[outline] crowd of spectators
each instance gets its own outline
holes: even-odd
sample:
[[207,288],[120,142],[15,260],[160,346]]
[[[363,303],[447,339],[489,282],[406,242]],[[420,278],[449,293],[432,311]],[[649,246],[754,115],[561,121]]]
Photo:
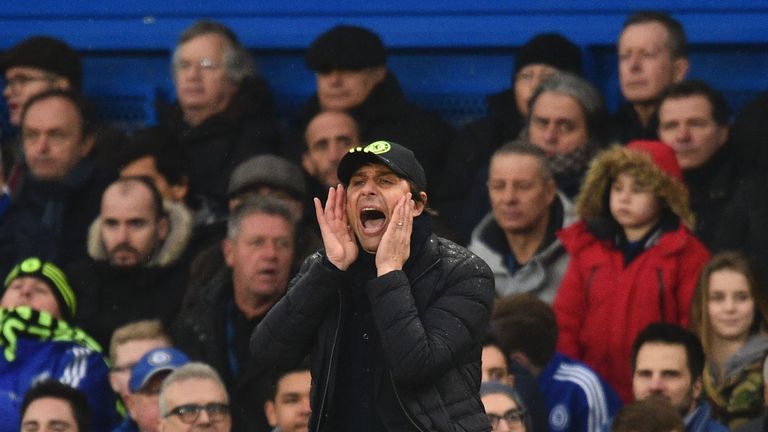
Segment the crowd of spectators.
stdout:
[[[324,315],[337,291],[364,290],[367,272],[357,270],[348,290],[307,270],[328,264],[328,258],[314,253],[324,246],[314,198],[331,201],[337,184],[349,185],[351,173],[338,168],[348,152],[377,153],[367,144],[383,140],[414,156],[424,168],[414,190],[414,239],[430,230],[469,249],[487,264],[494,278],[496,303],[482,350],[482,371],[471,366],[451,369],[450,382],[483,378],[479,393],[488,421],[471,418],[469,430],[520,431],[673,431],[767,430],[768,296],[760,274],[768,265],[768,210],[765,175],[768,99],[763,95],[743,108],[733,124],[724,97],[705,82],[685,79],[691,69],[685,32],[679,21],[662,12],[637,12],[627,18],[617,39],[618,77],[625,104],[609,115],[598,91],[582,75],[580,48],[559,33],[538,34],[519,49],[509,89],[487,97],[489,115],[455,129],[437,115],[412,104],[387,65],[387,52],[378,35],[363,27],[338,25],[317,36],[306,52],[306,66],[316,74],[316,90],[285,130],[276,120],[267,78],[257,75],[249,52],[227,26],[203,19],[182,32],[170,61],[177,101],[159,109],[159,123],[130,135],[96,122],[92,106],[82,94],[81,58],[64,41],[44,36],[30,37],[0,56],[11,134],[3,137],[0,171],[0,272],[4,278],[0,307],[0,430],[156,431],[211,430],[304,432],[312,425],[344,431],[344,424],[405,425],[411,430],[436,430],[432,412],[470,410],[472,401],[453,400],[447,409],[436,396],[400,399],[397,386],[415,387],[431,380],[431,371],[418,369],[435,359],[414,359],[403,353],[399,364],[384,363],[395,394],[381,390],[383,406],[353,400],[358,388],[333,383],[312,374],[341,357],[341,377],[368,379],[371,371],[354,362],[420,339],[406,324],[392,340],[393,328],[371,328],[370,316],[349,318],[364,331],[361,342],[344,333],[337,353],[306,333],[320,328],[327,337],[340,329]],[[413,289],[409,300],[430,305],[430,284],[457,276],[438,264],[404,270]],[[311,417],[318,391],[320,400],[386,414],[391,422],[337,416],[332,423]],[[372,314],[393,298],[373,293],[346,299]],[[444,331],[444,338],[473,338],[448,329],[454,322],[443,316],[428,323]],[[460,301],[444,301],[439,308],[461,317]],[[379,388],[378,378],[360,385],[367,391]],[[367,219],[376,226],[389,216],[376,214]],[[328,358],[303,358],[310,348]],[[455,396],[454,388],[441,388],[441,397]],[[482,316],[473,316],[469,328],[482,324]],[[285,364],[266,368],[268,359]]]

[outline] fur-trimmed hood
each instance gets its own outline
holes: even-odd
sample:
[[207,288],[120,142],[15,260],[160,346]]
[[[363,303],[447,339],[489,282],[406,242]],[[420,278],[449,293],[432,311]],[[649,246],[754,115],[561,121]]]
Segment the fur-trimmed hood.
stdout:
[[576,212],[582,219],[587,220],[610,216],[608,205],[608,195],[612,181],[621,173],[627,173],[643,184],[665,203],[671,212],[678,217],[683,224],[691,230],[694,225],[694,216],[690,208],[688,192],[684,184],[672,149],[660,142],[639,141],[631,143],[626,147],[615,145],[598,154],[591,163],[576,201],[575,208]]
[[[150,261],[146,265],[150,267],[166,267],[177,261],[183,254],[192,237],[193,221],[192,213],[182,204],[164,200],[163,205],[169,221],[169,229],[167,237],[160,248],[155,252]],[[107,252],[100,238],[101,217],[97,217],[91,225],[88,234],[88,256],[97,261],[104,261],[108,259]]]

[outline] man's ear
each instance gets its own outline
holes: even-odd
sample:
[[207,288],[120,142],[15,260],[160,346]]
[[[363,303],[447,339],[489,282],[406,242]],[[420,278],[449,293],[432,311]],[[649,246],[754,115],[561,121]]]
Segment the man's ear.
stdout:
[[168,215],[163,215],[158,222],[158,237],[160,241],[166,240],[170,230],[170,223]]
[[421,202],[417,201],[415,203],[414,217],[420,216],[426,207],[428,201],[427,200],[427,196],[426,192],[420,192]]
[[381,83],[379,82],[383,81],[387,74],[387,67],[385,66],[379,66],[371,69],[372,71],[373,76],[376,83]]
[[672,64],[673,70],[673,82],[676,83],[682,82],[685,78],[688,72],[690,64],[688,58],[682,57],[673,60]]
[[227,266],[231,268],[234,264],[233,247],[232,242],[229,238],[225,238],[221,243],[222,251]]
[[702,379],[702,377],[698,377],[692,384],[692,392],[693,398],[694,400],[698,400],[701,395],[703,386]]
[[179,202],[183,202],[189,190],[189,180],[188,176],[184,176],[179,184],[170,185],[170,190],[174,200]]
[[136,403],[134,399],[132,394],[127,394],[124,399],[125,406],[127,410],[129,415],[133,418],[135,418],[134,414],[136,410]]
[[302,160],[301,162],[304,169],[309,175],[314,177],[316,174],[314,167],[311,163],[308,152],[304,152],[302,155]]
[[84,136],[82,140],[78,149],[78,153],[81,158],[87,156],[91,151],[94,145],[95,141],[95,136],[92,132],[91,134]]
[[275,409],[274,402],[267,400],[264,405],[264,409],[266,416],[268,422],[272,428],[277,427],[277,421]]
[[115,373],[109,373],[108,376],[111,388],[112,388],[114,393],[120,395],[119,389],[118,387],[119,381],[117,378]]

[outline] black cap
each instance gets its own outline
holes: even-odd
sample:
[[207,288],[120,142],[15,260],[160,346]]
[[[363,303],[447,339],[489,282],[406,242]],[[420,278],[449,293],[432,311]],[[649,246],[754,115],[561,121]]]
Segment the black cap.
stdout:
[[569,72],[580,76],[582,75],[581,54],[579,47],[569,40],[562,36],[556,33],[544,33],[536,36],[527,42],[519,50],[516,57],[515,75],[524,67],[530,64],[543,64],[551,66],[561,71]]
[[355,147],[350,149],[340,162],[337,171],[338,177],[345,185],[349,185],[349,180],[356,169],[363,165],[371,163],[385,165],[399,176],[411,181],[422,191],[426,190],[426,176],[423,168],[411,150],[396,143],[385,141],[376,141],[364,147]]
[[33,67],[65,77],[75,89],[80,89],[82,81],[82,69],[80,57],[72,48],[61,40],[45,36],[35,36],[25,40],[6,51],[0,59],[0,67],[3,73],[10,67]]
[[355,71],[373,67],[384,66],[386,62],[386,54],[384,46],[378,35],[362,27],[343,25],[339,25],[322,34],[312,42],[305,56],[305,63],[309,69],[323,73],[335,70],[350,70]]

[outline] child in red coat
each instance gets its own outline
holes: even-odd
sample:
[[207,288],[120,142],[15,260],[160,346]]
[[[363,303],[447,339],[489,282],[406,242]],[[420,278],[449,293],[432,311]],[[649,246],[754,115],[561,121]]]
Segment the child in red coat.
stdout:
[[595,158],[586,176],[576,203],[576,211],[583,220],[557,233],[570,256],[569,265],[554,302],[554,307],[560,332],[558,350],[589,365],[613,386],[626,403],[632,400],[631,346],[637,334],[649,323],[661,321],[687,326],[693,294],[700,271],[709,258],[708,250],[692,235],[693,219],[681,171],[672,148],[657,141],[635,141],[624,147],[616,146],[605,151]]

